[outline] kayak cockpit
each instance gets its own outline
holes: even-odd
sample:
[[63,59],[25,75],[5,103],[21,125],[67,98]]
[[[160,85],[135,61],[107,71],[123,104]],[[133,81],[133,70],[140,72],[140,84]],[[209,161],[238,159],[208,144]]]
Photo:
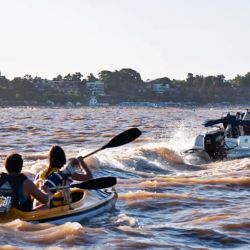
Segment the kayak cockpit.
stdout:
[[71,191],[71,196],[72,200],[70,206],[68,205],[69,204],[51,208],[33,210],[29,212],[22,211],[15,208],[10,208],[9,212],[0,214],[0,223],[4,223],[9,222],[13,220],[18,219],[25,221],[34,222],[51,222],[56,224],[60,224],[69,221],[81,221],[84,219],[88,219],[97,215],[98,214],[103,212],[107,209],[112,205],[114,205],[117,197],[117,193],[112,188],[100,190],[85,190],[77,188],[73,188]]

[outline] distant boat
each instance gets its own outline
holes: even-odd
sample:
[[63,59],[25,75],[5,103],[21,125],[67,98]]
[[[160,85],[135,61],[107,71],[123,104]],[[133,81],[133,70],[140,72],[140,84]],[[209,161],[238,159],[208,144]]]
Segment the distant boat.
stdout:
[[109,103],[100,103],[98,102],[96,97],[95,96],[91,96],[89,102],[89,106],[109,106]]
[[91,96],[89,101],[89,105],[92,106],[97,106],[98,104],[98,102],[95,96]]

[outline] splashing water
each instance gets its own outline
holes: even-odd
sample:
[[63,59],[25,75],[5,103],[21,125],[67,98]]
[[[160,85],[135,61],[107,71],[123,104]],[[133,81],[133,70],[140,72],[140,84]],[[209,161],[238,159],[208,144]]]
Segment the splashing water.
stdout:
[[[118,183],[116,187],[118,198],[115,209],[96,217],[80,223],[69,222],[58,226],[51,224],[33,224],[18,220],[5,224],[0,225],[1,239],[1,247],[17,249],[27,248],[32,249],[130,249],[247,249],[250,242],[249,232],[250,226],[249,220],[250,210],[250,177],[249,173],[250,163],[248,158],[237,160],[205,163],[197,165],[187,164],[182,156],[181,152],[191,147],[195,136],[203,130],[202,122],[207,119],[217,119],[227,109],[222,107],[192,109],[188,108],[130,108],[110,107],[100,108],[78,108],[74,109],[52,108],[2,108],[0,120],[0,157],[3,162],[7,154],[15,150],[24,156],[24,171],[32,180],[36,173],[47,165],[47,157],[48,151],[52,144],[58,144],[64,148],[68,158],[86,154],[103,146],[114,136],[131,127],[137,126],[142,132],[142,136],[135,141],[121,147],[104,150],[86,159],[95,177],[108,176],[118,176]],[[229,109],[242,110],[239,106]],[[5,169],[1,164],[1,170]]]

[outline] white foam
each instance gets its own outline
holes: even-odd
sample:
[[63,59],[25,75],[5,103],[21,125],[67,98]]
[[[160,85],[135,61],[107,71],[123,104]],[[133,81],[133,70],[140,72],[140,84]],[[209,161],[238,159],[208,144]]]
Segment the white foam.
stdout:
[[131,227],[139,225],[138,224],[138,219],[136,218],[131,217],[125,214],[120,214],[120,216],[119,214],[115,220],[115,224],[118,226],[131,226]]

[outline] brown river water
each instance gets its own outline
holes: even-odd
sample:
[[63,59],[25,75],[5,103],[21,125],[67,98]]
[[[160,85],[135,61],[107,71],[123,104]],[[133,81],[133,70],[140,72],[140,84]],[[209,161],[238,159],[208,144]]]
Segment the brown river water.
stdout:
[[[79,222],[70,222],[60,225],[46,223],[34,224],[18,220],[5,224],[0,224],[0,249],[138,249],[250,249],[250,158],[212,163],[192,164],[185,163],[182,156],[182,152],[191,147],[194,137],[200,132],[205,130],[201,123],[207,119],[216,119],[229,110],[225,107],[204,108],[170,107],[166,108],[132,107],[103,107],[89,108],[72,108],[0,108],[0,170],[4,171],[3,162],[8,153],[15,151],[23,155],[25,165],[24,170],[31,178],[48,163],[46,159],[49,148],[54,144],[59,144],[64,148],[68,157],[84,155],[104,145],[113,137],[131,127],[137,127],[142,131],[142,135],[135,141],[123,146],[111,149],[106,149],[94,155],[87,160],[95,177],[108,176],[114,176],[118,178],[116,189],[118,193],[118,199],[114,208],[100,216]],[[230,107],[230,111],[245,111],[243,107]]]

